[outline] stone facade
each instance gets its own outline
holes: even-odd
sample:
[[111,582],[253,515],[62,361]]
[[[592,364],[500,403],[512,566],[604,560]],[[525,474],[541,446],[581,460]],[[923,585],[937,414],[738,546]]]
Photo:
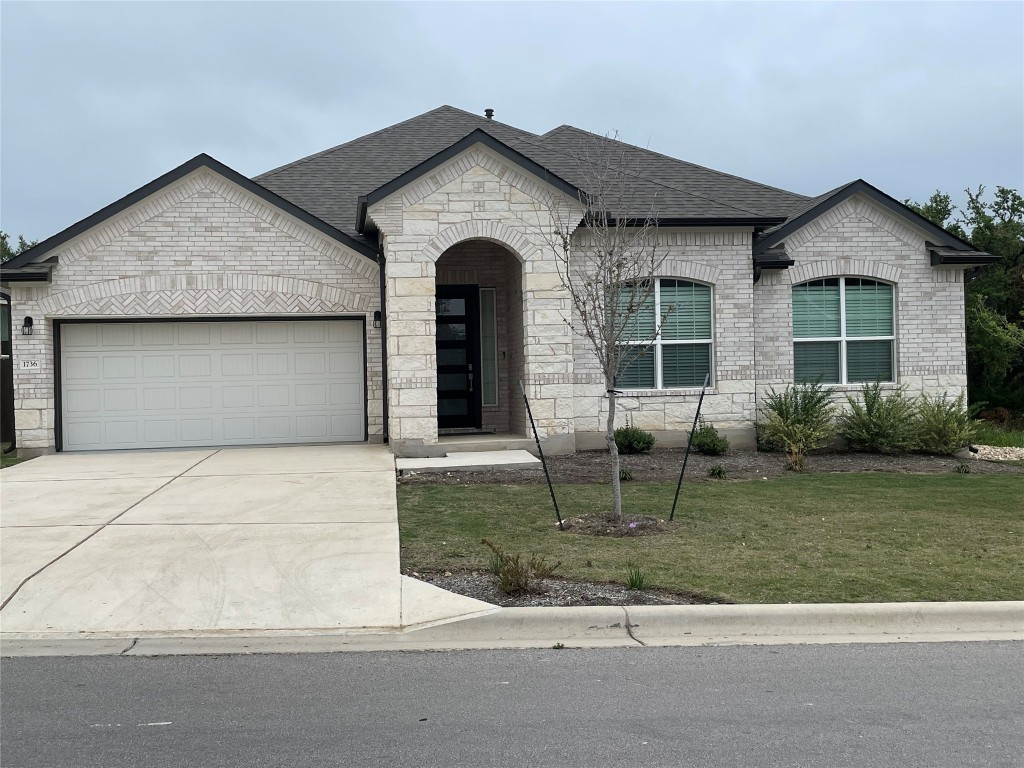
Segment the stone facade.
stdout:
[[57,319],[153,318],[260,316],[304,317],[328,314],[367,317],[367,367],[368,433],[380,441],[383,423],[380,333],[372,328],[372,312],[379,308],[378,266],[370,259],[344,247],[204,167],[74,239],[54,253],[60,258],[50,284],[12,283],[13,327],[18,329],[27,315],[34,318],[34,334],[14,337],[16,358],[37,360],[40,367],[27,371],[15,366],[16,424],[20,449],[51,451],[55,446],[55,372],[53,321]]
[[[438,283],[437,262],[447,250],[469,241],[494,242],[514,255],[519,264],[518,286],[509,285],[509,305],[521,304],[521,323],[509,316],[509,329],[522,328],[522,374],[538,429],[551,450],[573,450],[573,346],[568,317],[570,302],[561,282],[547,233],[560,221],[581,219],[582,209],[572,212],[572,204],[564,196],[512,165],[509,161],[478,144],[368,209],[368,216],[380,230],[385,257],[390,440],[397,455],[430,453],[437,442],[437,417],[434,294]],[[522,418],[511,416],[510,429],[519,431],[513,422]],[[520,346],[510,337],[509,346]]]

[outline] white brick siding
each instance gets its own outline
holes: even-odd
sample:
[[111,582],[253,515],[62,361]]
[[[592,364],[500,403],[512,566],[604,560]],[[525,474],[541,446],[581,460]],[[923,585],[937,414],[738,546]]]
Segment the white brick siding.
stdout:
[[[118,318],[220,316],[307,316],[331,314],[367,317],[367,386],[369,434],[378,438],[383,432],[380,333],[372,328],[372,312],[379,307],[378,267],[373,261],[344,247],[206,168],[200,169],[55,250],[59,263],[48,286],[11,284],[15,329],[26,315],[35,319],[33,336],[14,335],[16,414],[19,448],[50,450],[55,446],[55,414],[53,320],[61,318]],[[23,372],[16,363],[20,359],[39,359],[40,368]]]
[[[910,392],[955,397],[966,390],[963,272],[958,269],[931,268],[923,234],[892,217],[887,211],[857,195],[845,201],[786,239],[786,252],[797,264],[786,271],[766,271],[755,288],[757,376],[758,395],[763,396],[770,386],[780,390],[793,382],[792,313],[792,286],[809,280],[842,276],[862,276],[895,284],[897,384],[905,385]],[[861,385],[835,387],[839,392],[860,391]]]

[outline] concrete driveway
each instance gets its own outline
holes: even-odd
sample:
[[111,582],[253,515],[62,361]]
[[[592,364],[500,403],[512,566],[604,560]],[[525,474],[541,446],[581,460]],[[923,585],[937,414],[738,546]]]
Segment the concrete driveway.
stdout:
[[91,633],[205,633],[223,630],[343,630],[421,626],[490,612],[495,607],[400,576],[394,459],[384,446],[348,445],[61,454],[38,458],[0,472],[0,629],[4,635]]

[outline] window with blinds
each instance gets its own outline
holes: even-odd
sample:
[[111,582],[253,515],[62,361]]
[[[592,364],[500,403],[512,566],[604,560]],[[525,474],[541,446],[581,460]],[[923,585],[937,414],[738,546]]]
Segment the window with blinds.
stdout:
[[794,378],[797,383],[821,382],[831,384],[874,382],[893,382],[895,378],[894,354],[895,348],[894,289],[891,284],[860,278],[841,277],[807,282],[793,287],[793,318]]
[[[624,341],[620,346],[621,356],[616,386],[621,389],[667,389],[701,387],[712,368],[713,337],[712,326],[712,292],[710,286],[681,280],[661,279],[656,282],[654,291],[627,326]],[[629,305],[629,297],[619,295],[620,309]]]

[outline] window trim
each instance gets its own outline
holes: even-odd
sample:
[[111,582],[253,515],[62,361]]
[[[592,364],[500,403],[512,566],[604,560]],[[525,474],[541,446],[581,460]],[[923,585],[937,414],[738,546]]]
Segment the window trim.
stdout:
[[[663,382],[662,351],[664,346],[707,345],[709,350],[709,370],[710,376],[708,386],[713,388],[715,384],[715,287],[711,284],[683,277],[661,276],[655,278],[654,303],[654,313],[656,332],[654,340],[636,341],[620,341],[616,346],[642,346],[654,351],[655,387],[623,387],[625,391],[651,392],[658,391],[672,392],[681,390],[700,389],[704,384],[696,385],[664,387]],[[710,337],[706,339],[690,340],[662,340],[661,305],[661,280],[670,280],[680,283],[687,283],[708,288],[710,292]]]
[[[795,345],[799,343],[820,342],[839,343],[840,382],[821,382],[835,386],[860,386],[866,382],[852,382],[848,380],[847,347],[848,341],[891,341],[890,363],[892,372],[892,379],[878,382],[884,384],[898,384],[898,375],[896,342],[898,337],[897,318],[897,284],[869,276],[847,275],[814,278],[792,285],[792,289],[811,284],[835,279],[839,280],[840,314],[840,335],[836,337],[796,337],[792,330],[794,313],[791,305],[790,315],[794,365],[793,380],[797,384],[795,365]],[[863,280],[890,286],[892,290],[892,318],[893,334],[886,336],[848,336],[846,324],[846,279]]]
[[[500,393],[500,381],[498,359],[497,308],[497,295],[496,288],[479,288],[480,297],[479,301],[480,343],[481,347],[480,356],[480,373],[481,403],[482,407],[495,407],[499,405]],[[492,317],[491,315],[494,368],[494,402],[489,402],[487,396],[487,390],[484,384],[485,351],[484,346],[487,338],[484,326],[484,313],[483,309],[485,293],[489,293],[491,297]]]

